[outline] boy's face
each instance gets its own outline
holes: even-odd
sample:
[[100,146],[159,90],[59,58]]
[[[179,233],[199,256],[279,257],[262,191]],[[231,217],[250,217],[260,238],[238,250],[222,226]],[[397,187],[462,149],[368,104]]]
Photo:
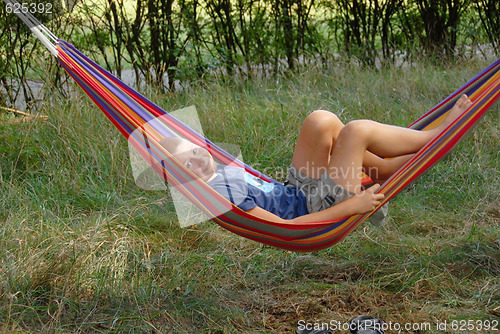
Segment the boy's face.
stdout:
[[194,174],[204,181],[208,181],[214,174],[216,170],[216,165],[214,160],[211,154],[205,149],[190,142],[186,140],[177,145],[175,151],[171,153]]

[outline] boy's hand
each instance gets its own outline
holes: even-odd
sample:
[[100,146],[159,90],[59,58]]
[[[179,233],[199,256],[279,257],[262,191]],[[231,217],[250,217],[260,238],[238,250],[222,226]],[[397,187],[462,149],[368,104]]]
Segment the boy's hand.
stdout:
[[356,202],[352,204],[354,204],[354,208],[357,212],[355,213],[362,214],[374,210],[381,202],[384,199],[385,195],[381,193],[375,194],[376,191],[381,187],[380,184],[376,184],[363,191],[358,192],[352,197]]

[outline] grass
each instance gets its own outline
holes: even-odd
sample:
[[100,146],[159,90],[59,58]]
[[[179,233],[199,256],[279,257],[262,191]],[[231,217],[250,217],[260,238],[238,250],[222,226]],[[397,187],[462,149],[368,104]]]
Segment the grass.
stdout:
[[[50,115],[47,122],[0,126],[0,332],[5,333],[129,333],[292,333],[299,320],[310,322],[346,321],[359,314],[369,314],[396,323],[432,323],[457,320],[500,321],[490,311],[500,308],[500,200],[499,109],[496,105],[454,152],[391,202],[391,220],[383,229],[364,224],[338,245],[323,251],[300,255],[275,249],[232,235],[209,222],[192,228],[180,229],[169,193],[144,191],[134,185],[125,141],[88,98],[78,92],[70,99],[54,94],[39,106],[41,114]],[[346,121],[363,117],[405,126],[485,67],[484,62],[472,61],[444,67],[420,66],[376,72],[345,64],[331,69],[312,68],[298,74],[267,80],[208,80],[194,84],[186,91],[167,97],[145,92],[168,111],[194,104],[200,113],[205,134],[214,141],[240,145],[245,161],[279,180],[290,161],[302,119],[313,109],[329,109]]]

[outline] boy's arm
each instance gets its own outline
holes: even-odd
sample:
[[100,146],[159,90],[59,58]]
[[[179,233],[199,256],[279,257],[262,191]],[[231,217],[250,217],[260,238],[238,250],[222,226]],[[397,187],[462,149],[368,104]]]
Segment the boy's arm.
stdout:
[[377,206],[384,197],[384,194],[375,194],[375,191],[379,189],[381,185],[375,185],[366,190],[358,193],[346,200],[327,209],[288,220],[283,219],[272,213],[258,207],[248,210],[247,212],[254,216],[265,220],[277,222],[302,223],[311,223],[321,221],[328,221],[346,217],[356,214],[360,214],[371,211]]

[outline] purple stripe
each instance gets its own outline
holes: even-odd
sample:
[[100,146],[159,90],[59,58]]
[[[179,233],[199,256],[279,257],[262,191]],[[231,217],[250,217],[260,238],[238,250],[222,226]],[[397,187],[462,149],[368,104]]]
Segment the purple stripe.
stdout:
[[[421,129],[425,127],[441,116],[454,106],[451,104],[446,107],[447,108],[438,107],[445,104],[454,97],[455,99],[457,95],[463,93],[470,95],[476,91],[480,87],[482,87],[487,80],[499,70],[494,68],[500,65],[500,59],[498,59],[489,66],[450,95],[426,114],[418,119],[417,122],[426,118],[429,117],[429,119],[422,123],[417,129]],[[485,77],[482,80],[478,81],[481,77]],[[439,112],[435,112],[440,109],[442,108]],[[474,84],[475,86],[468,88]],[[435,108],[436,111],[432,112]],[[496,69],[493,71],[491,70]]]
[[71,74],[75,81],[80,84],[87,94],[95,99],[94,102],[103,108],[109,116],[113,118],[116,122],[120,124],[121,127],[129,133],[130,133],[130,128],[107,104],[103,102],[104,100],[99,95],[77,76],[78,75],[68,68],[64,63],[60,61],[61,65],[65,68],[67,72]]
[[[107,80],[111,80],[114,84],[130,90],[130,93],[119,90],[122,93],[115,93],[114,88],[113,91],[118,98],[124,102],[145,121],[149,121],[156,118],[152,114],[139,107],[134,108],[133,106],[138,106],[137,102],[132,99],[132,106],[128,103],[125,100],[131,101],[128,94],[134,94],[132,95],[144,102],[157,111],[168,118],[170,122],[174,122],[177,124],[185,131],[196,137],[200,140],[205,142],[214,150],[226,158],[239,164],[247,170],[252,172],[261,178],[271,182],[276,182],[271,178],[263,174],[252,167],[242,162],[236,158],[196,132],[186,125],[179,121],[159,107],[147,99],[142,95],[125,84],[120,80],[94,62],[83,54],[72,45],[60,39],[58,44],[66,46],[65,50],[70,49],[76,54],[85,60],[90,66],[84,63],[80,60],[74,60],[76,61],[90,72],[95,73],[94,77],[104,77],[107,82],[102,84],[110,90],[110,86]],[[171,132],[167,133],[164,132],[163,126],[161,129],[155,129],[165,136],[172,136]]]
[[[117,98],[128,106],[134,113],[138,115],[146,122],[147,122],[155,118],[150,114],[137,105],[137,103],[133,100],[123,91],[119,89],[114,85],[109,82],[102,74],[93,67],[79,58],[72,56],[72,51],[67,48],[65,48],[66,53],[70,58],[76,62],[81,66],[94,78],[103,86],[110,90]],[[89,61],[89,58],[83,57],[85,61]]]

